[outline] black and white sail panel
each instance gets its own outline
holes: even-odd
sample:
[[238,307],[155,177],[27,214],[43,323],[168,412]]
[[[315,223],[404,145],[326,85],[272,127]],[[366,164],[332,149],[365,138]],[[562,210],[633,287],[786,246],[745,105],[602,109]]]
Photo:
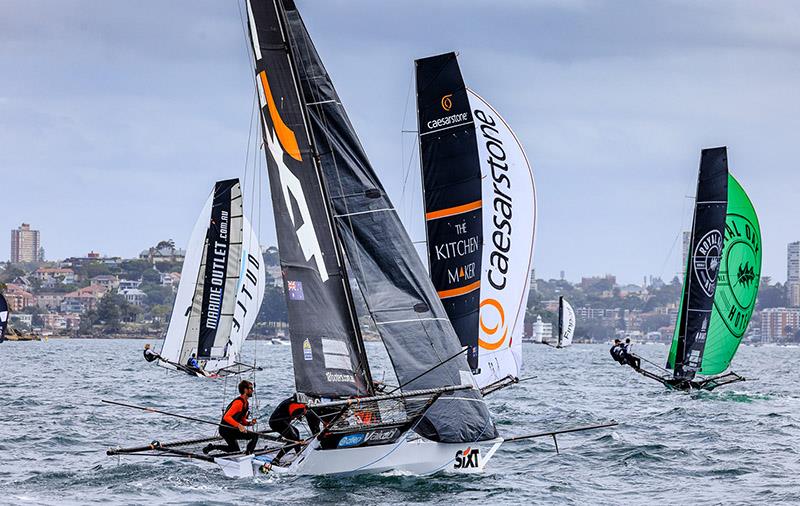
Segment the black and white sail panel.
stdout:
[[263,300],[264,274],[257,237],[243,214],[241,187],[237,178],[217,182],[202,211],[192,232],[182,270],[181,279],[161,356],[173,364],[184,365],[193,353],[207,372],[214,372],[230,365],[236,360],[243,341],[253,322],[245,318],[248,312],[251,319]]
[[557,347],[565,347],[571,345],[576,325],[576,317],[574,309],[568,301],[563,296],[559,296],[559,303],[558,330],[558,336]]
[[9,313],[9,308],[6,299],[3,294],[0,294],[0,342],[3,342],[5,339],[5,334],[8,323]]
[[[286,14],[289,45],[299,75],[313,137],[333,211],[336,229],[371,315],[385,344],[399,381],[411,389],[473,383],[471,370],[464,357],[458,357],[435,369],[430,369],[459,352],[460,343],[421,261],[399,218],[368,160],[293,2],[286,0],[281,2]],[[447,442],[465,442],[494,438],[497,432],[478,390],[467,390],[442,397],[432,406],[416,430],[430,439]],[[415,381],[409,381],[429,370]]]
[[287,50],[287,38],[284,32],[282,7],[269,0],[247,1],[249,31],[255,61],[256,85],[259,95],[268,171],[287,303],[296,387],[297,391],[319,397],[342,397],[366,394],[372,391],[366,359],[357,322],[347,288],[347,276],[333,229],[328,199],[316,164],[304,115],[303,100],[296,81],[296,72]]
[[681,306],[676,327],[676,336],[668,365],[674,368],[675,378],[692,379],[700,368],[711,316],[722,251],[727,209],[728,181],[728,168],[726,147],[703,149],[701,156],[689,259],[685,276]]
[[482,249],[483,245],[481,184],[481,168],[470,104],[455,53],[448,53],[416,60],[416,75],[418,122],[430,277],[462,345],[469,347],[467,356],[470,367],[476,372],[479,368],[478,327],[479,323]]

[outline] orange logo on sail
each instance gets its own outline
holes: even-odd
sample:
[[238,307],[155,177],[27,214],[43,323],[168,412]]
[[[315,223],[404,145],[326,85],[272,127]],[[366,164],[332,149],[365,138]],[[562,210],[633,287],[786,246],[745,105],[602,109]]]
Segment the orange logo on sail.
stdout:
[[264,96],[267,104],[269,115],[278,138],[285,152],[298,161],[302,161],[302,158],[294,132],[286,125],[281,117],[274,100],[267,76],[266,71],[262,71],[259,75],[262,85]]
[[452,107],[452,94],[448,94],[448,95],[443,96],[441,100],[441,104],[442,108],[446,111],[450,111]]
[[[505,325],[504,311],[502,305],[495,299],[484,299],[480,305],[480,327],[484,335],[489,337],[493,337],[499,334],[502,328],[502,333],[496,341],[483,341],[479,335],[478,343],[479,347],[490,351],[495,350],[501,347],[505,341],[508,329]],[[490,321],[494,326],[487,325],[485,319]]]

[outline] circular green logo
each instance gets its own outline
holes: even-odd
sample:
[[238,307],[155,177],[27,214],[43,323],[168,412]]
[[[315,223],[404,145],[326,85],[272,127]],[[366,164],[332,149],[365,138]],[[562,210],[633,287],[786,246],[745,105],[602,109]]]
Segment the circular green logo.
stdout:
[[758,289],[761,263],[760,251],[761,245],[758,231],[748,219],[738,214],[728,214],[726,220],[725,241],[714,305],[731,333],[738,338],[744,334],[752,314]]

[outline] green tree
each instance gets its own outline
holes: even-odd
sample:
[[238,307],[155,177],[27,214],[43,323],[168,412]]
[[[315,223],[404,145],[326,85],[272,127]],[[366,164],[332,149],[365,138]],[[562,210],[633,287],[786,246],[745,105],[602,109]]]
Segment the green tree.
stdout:
[[152,268],[147,270],[142,273],[141,278],[143,283],[160,284],[161,276],[159,272]]

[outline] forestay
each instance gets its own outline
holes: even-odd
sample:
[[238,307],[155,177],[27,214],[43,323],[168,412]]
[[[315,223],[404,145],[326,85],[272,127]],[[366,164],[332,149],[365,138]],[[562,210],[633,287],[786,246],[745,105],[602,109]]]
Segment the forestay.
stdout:
[[[462,356],[431,369],[458,353],[459,342],[420,260],[388,197],[367,158],[293,2],[281,1],[286,17],[286,31],[291,60],[298,74],[311,134],[332,213],[336,234],[341,243],[370,313],[386,347],[399,381],[408,389],[435,388],[473,382],[470,368]],[[430,439],[443,442],[463,442],[491,439],[496,436],[496,430],[479,392],[474,389],[444,395],[436,401],[416,428],[417,432]],[[279,28],[273,27],[270,33],[279,33]],[[282,41],[272,40],[277,45]]]
[[158,364],[168,367],[185,364],[191,354],[195,354],[206,372],[213,373],[230,366],[236,362],[242,343],[254,322],[264,295],[264,272],[258,239],[249,222],[243,215],[241,187],[237,179],[217,182],[202,211],[193,230],[182,269],[180,282],[164,345],[160,354],[166,361]]

